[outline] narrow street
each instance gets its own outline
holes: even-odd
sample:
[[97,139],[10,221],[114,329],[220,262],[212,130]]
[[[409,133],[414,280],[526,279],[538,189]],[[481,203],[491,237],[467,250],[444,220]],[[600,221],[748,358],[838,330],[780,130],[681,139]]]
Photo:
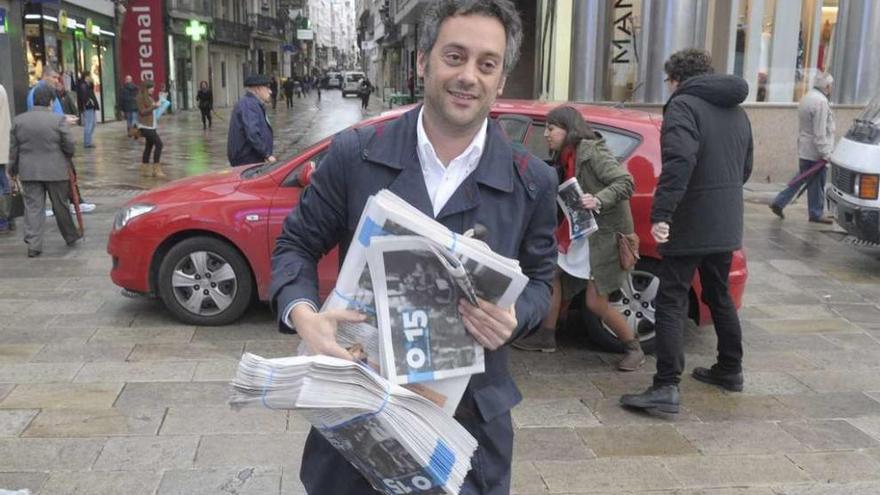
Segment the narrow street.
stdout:
[[[683,411],[676,417],[648,416],[619,408],[618,395],[647,388],[654,370],[653,358],[638,372],[625,374],[613,371],[618,356],[591,349],[582,335],[567,333],[557,354],[513,352],[511,368],[525,399],[513,412],[516,435],[513,493],[520,495],[556,494],[869,495],[880,493],[880,250],[850,245],[835,227],[807,223],[804,200],[786,210],[788,219],[779,221],[766,206],[774,187],[748,184],[745,222],[749,277],[741,315],[744,327],[746,392],[726,393],[685,376],[682,385]],[[28,488],[35,494],[303,494],[298,475],[300,454],[309,425],[295,414],[254,408],[234,411],[228,407],[229,383],[242,351],[273,357],[294,354],[299,339],[278,333],[268,307],[256,304],[241,321],[223,328],[180,325],[157,300],[124,297],[110,279],[106,245],[115,210],[139,191],[166,182],[138,176],[137,166],[143,144],[126,138],[123,122],[98,126],[94,149],[84,151],[78,143],[76,160],[84,196],[98,208],[86,216],[86,241],[68,249],[50,219],[43,256],[28,260],[21,228],[0,242],[0,488]],[[163,162],[171,179],[228,169],[225,146],[229,109],[222,109],[212,131],[202,131],[197,111],[164,116],[158,129],[165,143]],[[342,99],[338,91],[325,91],[319,106],[314,93],[286,111],[282,100],[271,114],[278,156],[286,156],[363,118],[357,98]],[[687,369],[713,363],[715,338],[711,327],[691,327],[686,330]],[[382,111],[374,98],[368,116]]]

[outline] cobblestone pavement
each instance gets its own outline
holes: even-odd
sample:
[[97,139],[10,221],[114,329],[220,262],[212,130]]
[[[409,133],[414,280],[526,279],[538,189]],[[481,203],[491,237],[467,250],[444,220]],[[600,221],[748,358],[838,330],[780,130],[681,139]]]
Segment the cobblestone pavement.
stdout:
[[[743,308],[746,392],[726,393],[688,378],[683,379],[683,411],[676,417],[655,417],[623,410],[616,405],[620,393],[637,391],[649,385],[654,361],[641,371],[624,375],[612,369],[617,356],[590,349],[579,334],[569,333],[557,354],[514,353],[511,366],[525,399],[513,412],[516,434],[513,493],[521,495],[596,493],[718,495],[879,494],[880,485],[880,252],[845,244],[835,229],[807,223],[803,204],[792,206],[785,221],[775,219],[764,204],[765,189],[754,187],[746,211],[746,237],[750,275]],[[265,305],[255,306],[241,322],[220,329],[177,324],[156,300],[124,298],[108,278],[110,261],[104,250],[114,210],[130,196],[129,188],[151,186],[126,169],[136,151],[102,152],[114,142],[126,143],[118,124],[99,127],[98,152],[79,160],[85,193],[99,208],[87,217],[87,241],[68,250],[50,221],[43,257],[26,259],[20,231],[0,242],[0,488],[28,488],[38,494],[279,494],[304,493],[298,479],[299,458],[308,425],[294,414],[258,409],[230,411],[228,382],[243,350],[274,357],[293,353],[298,339],[277,333]],[[194,114],[175,115],[163,123],[171,172],[177,176],[225,166],[220,128],[202,142]],[[305,107],[293,117],[276,111],[276,128],[291,149],[360,117],[357,101],[331,101],[332,123]],[[715,339],[711,328],[688,328],[686,338],[688,367],[712,364]]]

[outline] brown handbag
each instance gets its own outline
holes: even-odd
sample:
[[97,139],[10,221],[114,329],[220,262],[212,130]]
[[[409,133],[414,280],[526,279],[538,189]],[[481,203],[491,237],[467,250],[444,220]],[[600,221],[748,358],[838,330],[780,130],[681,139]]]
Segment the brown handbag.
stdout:
[[628,234],[617,232],[616,234],[618,245],[619,262],[622,269],[626,271],[629,271],[633,269],[640,258],[639,253],[639,238],[636,233]]

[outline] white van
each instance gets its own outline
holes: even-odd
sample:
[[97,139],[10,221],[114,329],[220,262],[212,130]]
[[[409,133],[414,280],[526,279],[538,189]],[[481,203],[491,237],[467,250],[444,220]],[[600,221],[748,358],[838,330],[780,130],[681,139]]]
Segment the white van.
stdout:
[[880,94],[871,101],[846,134],[837,144],[831,156],[831,180],[826,189],[827,204],[829,213],[843,229],[861,241],[874,244],[880,244],[880,181]]
[[342,96],[345,97],[350,94],[354,95],[358,95],[360,90],[361,81],[365,78],[365,74],[363,72],[353,71],[343,72],[342,92]]

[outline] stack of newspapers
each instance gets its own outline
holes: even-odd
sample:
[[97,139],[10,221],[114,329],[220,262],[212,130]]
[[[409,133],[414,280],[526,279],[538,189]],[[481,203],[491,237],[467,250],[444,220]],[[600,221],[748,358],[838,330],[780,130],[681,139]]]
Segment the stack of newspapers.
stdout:
[[255,404],[273,408],[297,409],[382,493],[458,493],[477,443],[452,417],[472,374],[485,371],[483,348],[468,334],[457,308],[461,300],[474,305],[481,299],[505,308],[513,305],[528,282],[517,261],[493,253],[484,242],[471,236],[456,234],[385,189],[368,200],[339,273],[336,287],[324,303],[323,310],[343,308],[356,310],[368,315],[364,322],[339,324],[336,340],[345,348],[363,350],[361,364],[312,354],[304,343],[297,358],[267,359],[245,354],[234,382],[233,405]]

